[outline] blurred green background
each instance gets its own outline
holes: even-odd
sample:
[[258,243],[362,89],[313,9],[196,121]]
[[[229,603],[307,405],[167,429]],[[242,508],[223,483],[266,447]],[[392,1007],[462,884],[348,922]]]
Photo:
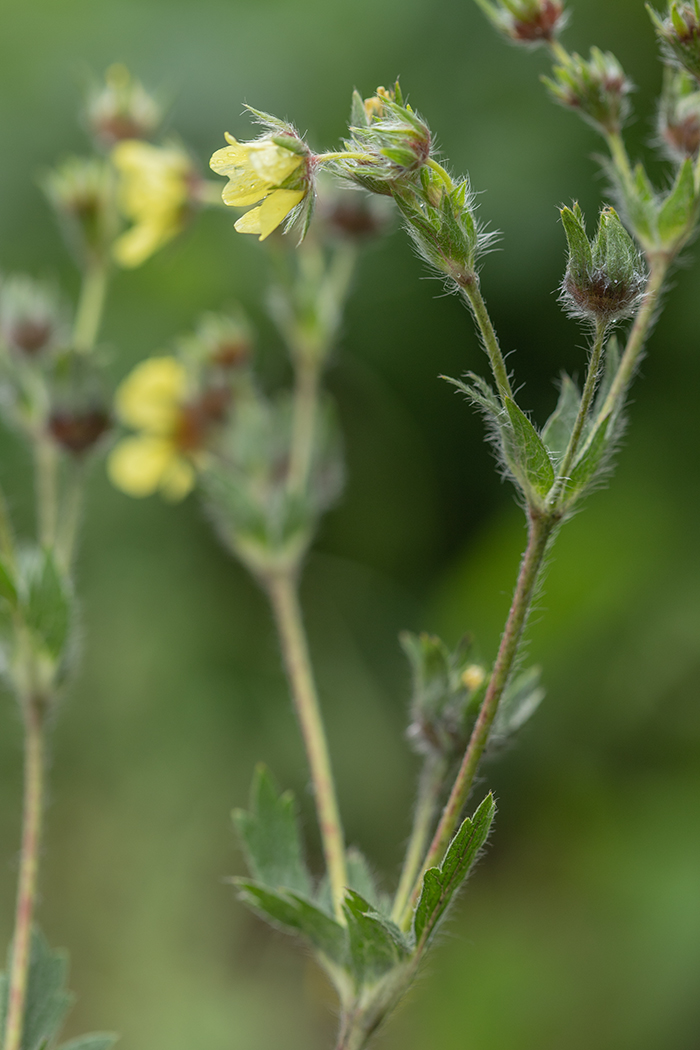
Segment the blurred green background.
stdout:
[[[700,1044],[700,574],[697,392],[700,387],[700,273],[690,254],[675,278],[634,394],[629,431],[612,487],[594,495],[560,538],[530,637],[530,657],[543,665],[547,699],[512,751],[483,773],[499,798],[497,833],[420,984],[377,1045],[394,1050],[695,1050]],[[254,585],[217,545],[197,503],[134,502],[109,488],[100,465],[93,473],[80,567],[84,664],[55,729],[40,919],[52,943],[70,949],[77,1002],[68,1027],[120,1030],[125,1050],[322,1050],[332,1039],[331,993],[301,951],[243,911],[223,877],[243,869],[228,819],[231,806],[244,804],[254,762],[262,758],[299,796],[315,864],[318,848],[300,747],[267,610]],[[70,293],[78,282],[35,181],[44,166],[88,145],[76,115],[85,75],[122,60],[150,86],[165,85],[172,127],[205,163],[227,129],[244,139],[250,132],[242,101],[290,118],[326,149],[341,137],[353,85],[366,94],[400,74],[413,104],[427,116],[455,170],[471,173],[484,218],[504,233],[499,250],[483,263],[484,290],[529,405],[541,423],[554,405],[558,371],[582,372],[585,338],[556,305],[565,242],[554,206],[577,199],[592,216],[606,188],[592,154],[600,147],[589,128],[548,102],[537,79],[546,57],[505,47],[468,0],[355,0],[351,5],[313,0],[2,0],[0,54],[0,267],[41,276],[57,273]],[[437,376],[486,366],[464,309],[427,275],[398,231],[363,259],[331,378],[345,428],[349,473],[346,495],[324,524],[303,584],[308,622],[339,778],[347,830],[391,888],[407,832],[414,762],[403,740],[408,681],[395,636],[401,628],[437,630],[453,643],[466,628],[476,631],[485,655],[494,655],[524,539],[522,516],[496,474],[479,419]],[[271,375],[283,375],[281,349],[263,309],[266,254],[256,241],[233,234],[233,215],[213,211],[140,270],[117,276],[103,327],[116,381],[136,359],[164,349],[202,311],[240,300],[261,325],[260,354]],[[612,48],[639,87],[629,139],[635,156],[649,149],[660,69],[642,0],[578,0],[565,41],[573,48]],[[6,697],[0,712],[0,942],[9,938],[18,849],[21,740],[17,714]],[[28,464],[11,436],[2,434],[2,472],[18,517],[29,528]]]

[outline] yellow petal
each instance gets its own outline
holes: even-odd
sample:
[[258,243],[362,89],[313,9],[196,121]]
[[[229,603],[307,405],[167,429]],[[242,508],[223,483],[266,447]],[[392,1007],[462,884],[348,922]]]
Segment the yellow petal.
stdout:
[[169,471],[172,461],[177,455],[174,445],[166,439],[147,435],[124,438],[114,448],[108,458],[107,465],[108,476],[115,486],[132,497],[142,498],[152,494],[160,488]]
[[164,436],[172,432],[187,390],[187,374],[182,364],[171,356],[149,358],[137,365],[117,389],[115,400],[117,413],[122,421],[151,435]]
[[280,224],[294,207],[302,201],[306,192],[302,190],[294,190],[278,189],[265,199],[259,209],[260,214],[258,221],[261,241],[271,234]]
[[249,163],[252,169],[271,186],[279,185],[294,171],[302,164],[302,157],[283,147],[278,145],[270,140],[262,140],[248,144]]
[[233,143],[214,152],[210,160],[210,168],[219,174],[226,175],[230,174],[233,169],[239,167],[244,164],[247,158],[247,148],[233,140]]
[[261,230],[260,221],[261,207],[257,207],[252,209],[243,215],[235,222],[234,227],[239,233],[256,234],[260,234]]
[[241,207],[256,203],[262,199],[270,190],[269,185],[252,172],[240,170],[236,175],[231,176],[229,183],[223,188],[222,195],[223,202],[230,206],[237,206]]
[[190,461],[182,456],[176,454],[170,461],[166,470],[161,478],[160,489],[164,497],[171,502],[178,502],[186,497],[194,487],[196,480],[196,473]]
[[[133,226],[119,237],[112,246],[113,257],[118,264],[124,268],[134,268],[140,266],[153,254],[167,243],[178,233],[182,226],[181,222],[169,221],[171,217],[167,216],[168,221],[155,221],[139,223]],[[157,220],[162,217],[155,215]]]

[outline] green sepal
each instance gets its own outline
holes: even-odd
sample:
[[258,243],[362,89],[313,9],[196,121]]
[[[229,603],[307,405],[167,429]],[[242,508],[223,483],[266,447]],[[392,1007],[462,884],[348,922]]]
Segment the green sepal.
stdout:
[[312,883],[304,862],[301,838],[296,814],[294,795],[289,791],[279,794],[271,775],[263,764],[256,767],[251,790],[249,811],[238,810],[233,812],[233,818],[242,840],[249,869],[255,881],[274,890],[283,889],[296,892],[308,897],[312,896]]
[[24,563],[24,586],[23,615],[26,625],[52,658],[56,660],[62,655],[67,643],[71,624],[72,598],[69,581],[59,568],[52,549],[28,551]]
[[586,487],[591,483],[603,463],[608,446],[607,438],[612,415],[608,415],[597,427],[587,442],[574,465],[565,488],[565,496],[568,501],[581,494]]
[[593,260],[591,246],[586,232],[582,211],[576,202],[572,210],[565,206],[560,212],[561,218],[568,244],[569,252],[568,268],[577,282],[585,282],[593,268]]
[[532,423],[512,399],[505,396],[504,402],[511,427],[502,427],[505,454],[510,467],[529,497],[534,489],[535,496],[545,497],[553,485],[555,478],[552,462],[546,448]]
[[561,382],[560,394],[555,410],[546,423],[542,433],[542,440],[550,452],[557,455],[563,455],[567,447],[580,407],[581,395],[575,383],[567,374],[563,374]]
[[369,123],[363,100],[359,92],[355,89],[352,95],[350,121],[350,129],[356,128],[367,127]]
[[658,217],[658,232],[661,243],[670,247],[681,241],[690,233],[695,217],[697,206],[694,178],[694,162],[688,157],[680,167],[674,184],[660,209]]
[[350,889],[346,894],[343,909],[347,923],[349,947],[349,962],[358,988],[372,984],[409,957],[410,951],[408,941],[395,924],[382,916],[362,897]]
[[119,1037],[116,1033],[93,1033],[79,1037],[61,1045],[58,1050],[110,1050]]
[[492,793],[489,793],[471,818],[466,818],[453,838],[439,867],[429,868],[424,875],[421,894],[414,917],[413,928],[417,950],[421,949],[430,938],[458,890],[468,875],[487,839],[495,813],[495,804]]
[[35,929],[32,934],[30,963],[21,1050],[43,1050],[53,1042],[57,1035],[72,1001],[72,997],[66,988],[68,962],[65,952],[51,950],[41,932]]
[[264,919],[274,926],[302,936],[316,949],[333,962],[341,966],[347,965],[347,937],[344,928],[325,912],[301,895],[285,890],[275,891],[254,881],[238,878],[233,880],[238,890],[240,899]]

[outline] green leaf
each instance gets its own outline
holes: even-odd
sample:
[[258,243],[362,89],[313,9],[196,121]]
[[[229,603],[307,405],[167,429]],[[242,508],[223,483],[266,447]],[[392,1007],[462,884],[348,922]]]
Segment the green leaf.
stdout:
[[678,239],[689,232],[694,218],[697,204],[694,181],[694,165],[691,159],[687,158],[680,167],[673,187],[661,207],[658,218],[658,230],[661,241],[666,245],[673,245]]
[[488,383],[479,376],[469,372],[468,377],[472,383],[467,383],[444,375],[439,377],[453,385],[468,397],[470,401],[496,419],[503,418],[503,408],[496,395]]
[[64,952],[51,950],[42,934],[36,929],[32,936],[30,963],[24,1024],[21,1050],[43,1050],[57,1035],[66,1013],[72,1001],[72,997],[66,990],[67,958]]
[[16,583],[14,579],[14,575],[3,561],[0,560],[0,597],[5,598],[13,608],[16,606],[18,598]]
[[110,1050],[119,1037],[114,1033],[92,1033],[87,1035],[79,1037],[61,1045],[59,1050]]
[[68,640],[71,617],[71,597],[69,583],[58,567],[52,551],[48,549],[31,553],[25,564],[25,600],[24,615],[26,623],[55,660],[61,656]]
[[573,468],[565,490],[568,498],[580,494],[583,490],[593,479],[602,464],[608,446],[607,439],[611,418],[609,414],[599,425],[588,441]]
[[504,740],[522,727],[538,708],[545,695],[545,691],[540,684],[541,668],[534,666],[521,673],[508,685],[499,703],[493,726],[493,736]]
[[320,909],[300,895],[282,890],[275,892],[251,880],[235,879],[235,884],[238,888],[240,899],[263,918],[274,926],[302,935],[317,949],[333,961],[343,965],[347,956],[347,946],[346,933],[342,926]]
[[507,455],[514,471],[519,479],[525,482],[526,487],[532,487],[539,496],[546,496],[555,480],[554,468],[546,448],[531,422],[511,398],[507,397],[504,400],[510,423],[510,433],[503,428]]
[[567,447],[577,416],[580,405],[581,395],[576,385],[568,375],[564,374],[562,378],[560,394],[555,410],[547,422],[542,433],[542,440],[551,453],[563,455]]
[[235,811],[233,817],[242,839],[249,868],[255,881],[273,889],[283,889],[297,892],[310,898],[312,892],[312,883],[304,862],[298,822],[296,817],[294,796],[290,791],[279,794],[268,770],[261,764],[256,769],[251,790],[250,811]]
[[378,914],[365,899],[350,889],[346,895],[343,907],[347,922],[349,943],[350,961],[358,987],[373,984],[386,973],[398,965],[409,956],[410,950],[406,939],[396,925]]
[[450,844],[440,867],[432,867],[425,872],[421,894],[414,918],[414,931],[417,946],[424,945],[433,933],[457,891],[468,875],[488,836],[495,812],[495,802],[490,792],[471,818],[466,818]]

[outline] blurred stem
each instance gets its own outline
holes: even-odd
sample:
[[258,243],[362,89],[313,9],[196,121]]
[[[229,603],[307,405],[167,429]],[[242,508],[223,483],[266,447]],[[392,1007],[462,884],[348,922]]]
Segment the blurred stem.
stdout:
[[75,318],[72,337],[73,347],[78,352],[87,353],[93,349],[98,336],[105,301],[108,273],[106,264],[101,260],[95,260],[88,263],[84,269],[80,296]]
[[35,476],[38,536],[40,544],[45,547],[52,547],[55,541],[57,522],[57,487],[58,455],[56,447],[46,434],[40,433],[34,436]]
[[615,166],[623,181],[629,189],[633,189],[634,179],[631,166],[625,145],[620,132],[605,132],[605,138],[607,143]]
[[80,522],[83,501],[85,477],[85,463],[81,460],[71,457],[68,465],[65,489],[63,496],[60,519],[56,543],[57,556],[60,563],[65,570],[69,572],[72,564]]
[[455,832],[489,738],[500,699],[507,684],[517,656],[524,629],[532,603],[550,537],[557,523],[556,515],[544,516],[529,510],[528,542],[523,558],[513,599],[493,670],[484,699],[460,768],[427,855],[424,861],[399,924],[406,930],[410,927],[413,911],[420,894],[423,875],[428,868],[439,865]]
[[392,920],[398,923],[405,909],[428,845],[438,802],[445,778],[447,763],[443,756],[433,754],[427,758],[422,769],[412,829],[406,852],[400,879],[392,910]]
[[270,573],[264,580],[271,603],[280,640],[287,674],[301,730],[310,769],[320,831],[335,913],[339,922],[345,924],[342,906],[347,885],[344,840],[326,736],[321,714],[299,602],[296,579],[292,572]]
[[474,273],[458,283],[468,301],[474,317],[480,331],[490,362],[493,374],[502,400],[506,397],[513,398],[513,393],[510,384],[505,363],[494,327],[491,321],[486,304],[480,290],[478,276]]
[[637,365],[652,323],[659,296],[670,264],[670,258],[664,253],[652,256],[650,262],[650,272],[643,300],[631,330],[624,353],[608,394],[596,420],[596,426],[622,402]]
[[569,477],[569,473],[578,450],[582,434],[591,406],[597,383],[607,327],[607,323],[602,320],[598,320],[585,383],[577,416],[556,480],[548,497],[548,501],[551,508],[556,505]]
[[3,1050],[21,1050],[31,950],[31,936],[37,889],[44,786],[44,705],[37,697],[29,697],[24,699],[25,740],[24,791],[23,823],[20,868],[8,996],[8,1009]]
[[307,486],[313,457],[315,429],[318,405],[319,381],[319,365],[317,360],[308,358],[298,361],[295,371],[294,403],[288,480],[289,488],[293,491],[303,493]]
[[559,40],[553,38],[547,42],[553,58],[563,66],[567,66],[570,58],[569,54]]
[[14,551],[14,533],[7,503],[4,492],[0,486],[0,555],[6,562],[10,568],[14,565],[15,552]]

